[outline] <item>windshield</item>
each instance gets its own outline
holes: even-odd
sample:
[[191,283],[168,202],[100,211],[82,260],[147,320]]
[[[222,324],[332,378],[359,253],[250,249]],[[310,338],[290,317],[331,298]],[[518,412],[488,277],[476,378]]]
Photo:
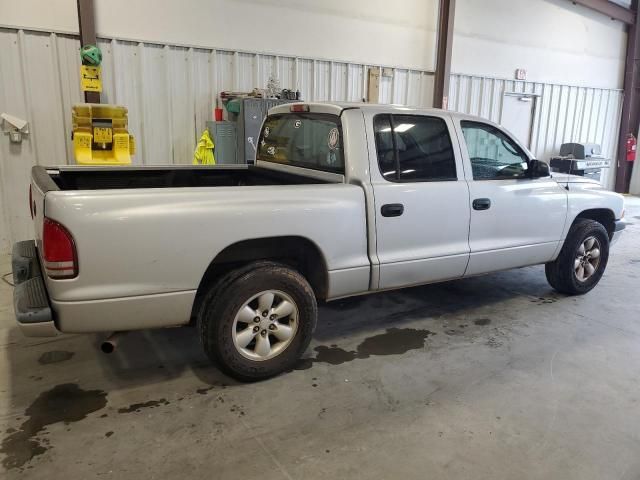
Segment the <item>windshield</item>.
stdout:
[[314,113],[288,113],[268,116],[263,126],[257,150],[257,160],[265,161],[343,174],[344,170],[344,157],[342,145],[342,131],[339,117],[335,115]]

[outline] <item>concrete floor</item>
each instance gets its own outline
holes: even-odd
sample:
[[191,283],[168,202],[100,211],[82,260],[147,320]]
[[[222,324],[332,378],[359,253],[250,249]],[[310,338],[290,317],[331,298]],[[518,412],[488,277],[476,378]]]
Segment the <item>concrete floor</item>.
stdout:
[[[67,336],[51,339],[25,339],[14,325],[9,285],[0,283],[0,470],[6,478],[80,479],[95,478],[231,478],[290,479],[339,478],[564,479],[640,479],[640,199],[628,198],[627,219],[634,223],[615,247],[604,279],[592,293],[578,299],[557,295],[546,283],[542,267],[533,267],[471,279],[342,301],[322,307],[317,335],[299,369],[261,384],[241,385],[220,374],[201,354],[194,328],[129,334],[115,355],[105,356],[98,351],[99,336]],[[8,258],[1,258],[0,272],[9,271]]]

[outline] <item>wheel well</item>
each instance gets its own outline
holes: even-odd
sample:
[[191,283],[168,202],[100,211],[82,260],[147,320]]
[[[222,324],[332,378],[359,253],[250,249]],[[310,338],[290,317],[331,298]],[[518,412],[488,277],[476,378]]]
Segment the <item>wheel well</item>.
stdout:
[[610,238],[613,234],[615,227],[615,215],[611,210],[602,208],[600,209],[592,209],[586,210],[580,213],[576,218],[576,219],[580,218],[589,219],[596,221],[600,223],[604,226],[608,233]]
[[328,272],[325,259],[320,250],[314,243],[304,237],[290,236],[252,239],[238,242],[227,247],[218,254],[209,265],[199,285],[194,303],[193,314],[197,311],[200,302],[206,293],[208,287],[223,275],[249,262],[260,260],[272,260],[288,265],[302,274],[310,284],[317,298],[325,299],[328,293]]

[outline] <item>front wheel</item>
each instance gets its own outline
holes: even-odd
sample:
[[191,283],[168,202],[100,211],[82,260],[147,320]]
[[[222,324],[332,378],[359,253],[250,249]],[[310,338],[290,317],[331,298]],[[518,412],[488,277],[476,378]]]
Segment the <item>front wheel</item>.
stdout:
[[229,273],[217,283],[206,296],[198,315],[198,322],[201,340],[207,355],[231,376],[243,381],[255,381],[265,379],[291,369],[302,355],[308,346],[316,325],[317,307],[314,293],[305,278],[296,271],[284,265],[273,262],[257,262]]
[[605,270],[608,261],[609,251],[609,236],[603,225],[598,222],[587,219],[578,219],[571,227],[558,258],[553,262],[546,264],[545,269],[546,276],[550,285],[559,292],[574,295],[587,293],[597,285]]

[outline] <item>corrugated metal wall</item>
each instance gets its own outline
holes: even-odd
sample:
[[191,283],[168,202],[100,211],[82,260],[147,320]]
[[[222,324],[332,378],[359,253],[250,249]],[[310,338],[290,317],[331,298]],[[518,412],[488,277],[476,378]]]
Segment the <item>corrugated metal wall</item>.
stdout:
[[[210,119],[216,95],[223,90],[249,90],[255,86],[265,86],[270,75],[276,73],[283,88],[299,89],[306,100],[360,101],[366,94],[367,72],[371,65],[250,53],[101,39],[99,44],[103,52],[103,101],[129,107],[129,125],[139,147],[134,161],[138,164],[190,163],[197,138],[206,120]],[[0,140],[0,181],[2,206],[0,216],[0,252],[7,251],[12,241],[31,236],[31,227],[26,206],[26,188],[31,165],[56,165],[66,163],[72,156],[70,111],[73,104],[83,102],[79,84],[79,40],[74,36],[0,28],[0,110],[29,121],[31,134],[21,146],[11,145],[5,137]],[[559,148],[560,143],[570,140],[592,141],[603,144],[606,154],[613,157],[621,102],[620,91],[503,80],[452,74],[449,105],[451,109],[480,115],[499,122],[504,92],[516,91],[540,94],[534,126],[532,151],[541,159],[546,159]],[[434,76],[429,72],[392,68],[392,76],[381,77],[379,102],[431,106]],[[613,184],[610,175],[605,184]]]
[[[571,142],[586,142],[601,144],[603,155],[611,159],[616,158],[616,153],[622,102],[622,91],[616,90],[510,80],[456,74],[451,77],[449,108],[456,111],[482,116],[500,124],[504,93],[514,92],[540,95],[536,100],[532,131],[531,151],[540,159],[548,161],[550,157],[557,154],[562,143]],[[602,184],[611,190],[615,180],[615,172],[612,168],[604,172]]]

